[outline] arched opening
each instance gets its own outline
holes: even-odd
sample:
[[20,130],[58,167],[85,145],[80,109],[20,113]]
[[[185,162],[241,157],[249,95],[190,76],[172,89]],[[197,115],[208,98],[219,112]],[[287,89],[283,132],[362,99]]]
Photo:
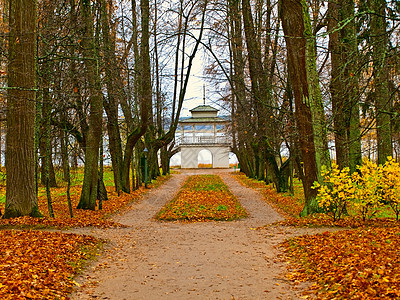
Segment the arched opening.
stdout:
[[238,168],[238,159],[235,153],[231,152],[229,152],[229,167],[232,168]]
[[210,151],[206,149],[202,149],[198,154],[198,168],[212,168],[213,166],[213,159],[211,151]]
[[180,168],[181,166],[181,152],[179,152],[175,154],[170,158],[170,167],[173,168]]

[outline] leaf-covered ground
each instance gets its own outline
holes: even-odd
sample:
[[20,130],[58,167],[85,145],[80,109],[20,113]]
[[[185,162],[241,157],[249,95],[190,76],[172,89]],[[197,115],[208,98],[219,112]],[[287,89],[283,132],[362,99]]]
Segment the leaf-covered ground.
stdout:
[[[68,295],[72,290],[74,283],[73,278],[79,270],[84,260],[92,256],[100,242],[94,238],[88,236],[53,232],[4,230],[0,231],[0,299],[68,299]],[[71,188],[71,194],[74,218],[70,217],[68,207],[65,187],[51,188],[53,207],[56,218],[49,218],[48,214],[47,201],[43,188],[39,189],[38,203],[40,212],[43,214],[43,218],[24,217],[11,219],[0,219],[0,228],[55,228],[84,227],[88,226],[105,227],[117,227],[122,226],[108,219],[110,215],[123,209],[130,203],[138,200],[146,190],[142,188],[129,194],[123,193],[119,195],[111,187],[107,187],[109,200],[103,202],[103,209],[94,211],[81,210],[75,209],[78,203],[81,189],[81,185],[77,184]],[[160,177],[150,188],[160,184],[170,177]],[[5,185],[0,187],[0,200],[5,200]],[[4,211],[4,201],[0,205],[1,210]]]
[[[335,222],[325,214],[318,214],[300,219],[299,214],[304,204],[304,197],[300,191],[301,187],[295,187],[295,195],[279,194],[270,186],[261,181],[250,179],[240,172],[234,176],[243,184],[258,190],[263,194],[265,200],[285,215],[286,220],[276,225],[308,227],[313,226],[325,226],[328,230],[322,234],[301,236],[285,242],[282,246],[285,252],[284,258],[288,260],[290,272],[287,277],[295,282],[308,281],[315,283],[304,297],[322,299],[400,299],[400,223],[392,218],[380,218],[364,221],[358,218],[349,217]],[[341,228],[341,231],[329,232],[330,228]]]
[[71,291],[75,283],[72,278],[75,273],[79,270],[82,264],[88,257],[92,255],[97,246],[98,242],[95,238],[87,236],[72,234],[64,234],[53,232],[4,230],[0,232],[0,299],[68,299],[68,295]]
[[233,220],[246,217],[247,213],[219,176],[215,175],[195,175],[189,177],[182,188],[174,199],[164,207],[161,210],[155,217],[160,220],[173,221],[178,220],[192,222],[215,220]]
[[[111,186],[107,188],[109,200],[103,202],[103,209],[95,211],[76,209],[79,199],[81,187],[78,185],[71,188],[71,196],[73,211],[73,218],[71,218],[69,213],[66,193],[66,189],[63,187],[51,189],[53,208],[55,214],[55,218],[50,218],[48,212],[47,199],[45,193],[39,193],[38,202],[40,212],[43,214],[43,218],[22,217],[11,219],[0,219],[0,227],[29,227],[34,226],[35,228],[48,227],[64,228],[93,226],[98,227],[115,227],[122,226],[108,219],[108,216],[117,212],[125,207],[130,203],[137,201],[147,189],[141,188],[128,194],[121,192],[119,196]],[[158,185],[170,177],[162,176],[153,184]],[[4,203],[0,203],[0,210],[4,213]],[[5,187],[2,188],[5,192]]]
[[301,236],[285,243],[287,257],[291,257],[294,267],[288,276],[290,279],[302,281],[306,280],[315,282],[314,288],[318,299],[400,299],[400,231],[398,226],[390,228],[375,228],[351,230],[346,230],[332,233],[326,232],[322,234]]

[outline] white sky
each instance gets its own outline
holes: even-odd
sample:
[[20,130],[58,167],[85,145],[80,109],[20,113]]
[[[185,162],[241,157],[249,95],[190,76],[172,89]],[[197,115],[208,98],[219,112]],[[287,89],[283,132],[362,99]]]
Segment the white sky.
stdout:
[[[194,108],[199,105],[203,105],[203,86],[205,82],[202,78],[203,74],[204,64],[201,56],[202,56],[200,51],[198,51],[195,58],[194,57],[192,69],[184,102],[182,111],[180,117],[187,117],[191,115],[189,110]],[[206,87],[206,98],[207,100],[207,85]],[[206,100],[206,104],[211,104]]]

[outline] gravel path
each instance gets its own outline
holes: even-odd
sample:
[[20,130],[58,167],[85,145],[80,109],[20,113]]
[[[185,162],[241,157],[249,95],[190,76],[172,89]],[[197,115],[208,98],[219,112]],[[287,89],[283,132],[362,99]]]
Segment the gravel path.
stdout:
[[[253,230],[253,228],[284,219],[262,200],[261,194],[240,184],[225,170],[182,170],[180,174],[175,174],[171,179],[158,189],[150,190],[139,203],[134,204],[130,209],[121,215],[115,216],[115,220],[129,227],[120,229],[77,229],[73,232],[88,234],[108,240],[103,253],[76,279],[82,286],[72,295],[72,299],[113,299],[117,300],[128,299],[299,299],[301,290],[295,287],[284,279],[285,265],[277,259],[278,251],[275,246],[290,236],[315,232],[319,229],[296,229],[272,226],[261,230]],[[250,217],[239,221],[195,223],[190,224],[159,222],[152,218],[167,201],[171,200],[190,174],[215,173],[220,175],[248,212]]]

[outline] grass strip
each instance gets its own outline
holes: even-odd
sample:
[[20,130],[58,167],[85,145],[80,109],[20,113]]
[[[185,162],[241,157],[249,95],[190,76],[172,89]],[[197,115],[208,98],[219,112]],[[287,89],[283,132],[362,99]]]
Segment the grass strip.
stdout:
[[156,216],[157,220],[174,221],[201,222],[208,221],[229,221],[247,217],[247,213],[219,176],[215,175],[195,175],[189,177],[175,198],[161,209]]

